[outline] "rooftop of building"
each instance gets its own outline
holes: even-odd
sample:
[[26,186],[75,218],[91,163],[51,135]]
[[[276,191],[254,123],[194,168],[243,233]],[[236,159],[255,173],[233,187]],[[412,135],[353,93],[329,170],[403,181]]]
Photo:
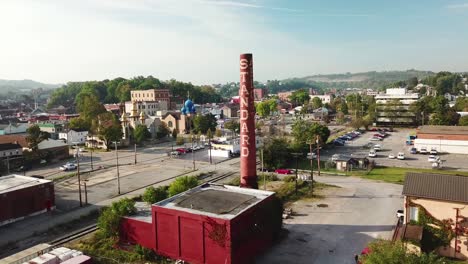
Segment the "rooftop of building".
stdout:
[[17,190],[47,183],[52,182],[49,180],[41,179],[13,174],[14,175],[11,175],[0,177],[0,194],[2,194],[10,192]]
[[20,145],[16,143],[0,143],[0,151],[9,150],[18,149],[22,149],[21,145]]
[[232,219],[246,210],[252,207],[270,196],[274,195],[274,192],[265,191],[238,187],[226,185],[219,185],[207,183],[162,201],[153,205],[157,206],[196,214],[207,215],[205,216],[227,219]]
[[468,177],[464,176],[440,174],[424,173],[419,173],[407,172],[403,189],[403,195],[429,199],[440,200],[454,202],[468,203]]
[[23,148],[27,148],[28,146],[28,144],[26,140],[26,135],[0,135],[0,144],[9,143],[15,143],[20,144]]
[[431,134],[455,135],[468,135],[468,127],[466,126],[434,126],[426,125],[428,126],[423,126],[418,129],[418,133]]

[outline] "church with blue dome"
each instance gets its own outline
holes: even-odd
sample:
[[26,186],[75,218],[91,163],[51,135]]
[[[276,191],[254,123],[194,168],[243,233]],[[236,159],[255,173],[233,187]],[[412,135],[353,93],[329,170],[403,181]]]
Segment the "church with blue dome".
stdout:
[[187,99],[184,104],[182,108],[181,109],[181,113],[184,115],[188,115],[188,116],[196,114],[196,109],[194,103],[189,99]]

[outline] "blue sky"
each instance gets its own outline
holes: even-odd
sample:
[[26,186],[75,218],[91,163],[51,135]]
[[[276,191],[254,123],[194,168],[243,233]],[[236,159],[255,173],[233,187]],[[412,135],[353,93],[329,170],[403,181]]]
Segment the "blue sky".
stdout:
[[292,0],[288,1],[272,0],[90,0],[1,0],[0,5],[0,79],[32,79],[52,83],[150,75],[166,80],[173,78],[198,84],[238,81],[238,57],[240,53],[251,52],[254,56],[254,75],[256,80],[262,81],[318,74],[369,71],[420,69],[431,70],[468,71],[468,0],[446,0],[376,1],[364,0],[340,1]]

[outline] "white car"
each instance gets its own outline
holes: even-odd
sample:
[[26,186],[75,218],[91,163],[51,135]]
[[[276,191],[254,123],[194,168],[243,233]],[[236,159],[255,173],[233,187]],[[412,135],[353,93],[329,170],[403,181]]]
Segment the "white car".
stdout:
[[382,141],[382,139],[377,137],[373,137],[369,139],[371,140],[369,141]]
[[405,158],[405,156],[403,152],[399,152],[397,156],[397,159],[402,160],[406,159]]
[[398,217],[396,218],[403,218],[404,216],[404,211],[402,210],[397,210],[396,216]]
[[428,158],[428,162],[433,162],[431,163],[438,162],[440,159],[440,157],[435,155],[430,155]]
[[419,151],[420,154],[427,154],[428,153],[426,147],[421,147]]
[[382,150],[382,146],[379,144],[375,144],[377,145],[374,145],[373,149],[376,151]]
[[430,150],[430,154],[433,155],[437,155],[438,154],[437,150],[433,148],[433,149]]
[[391,154],[388,155],[388,158],[391,159],[395,159],[395,155],[391,153]]
[[77,167],[78,166],[74,163],[67,163],[64,165],[60,166],[60,170],[64,171],[75,170]]
[[377,155],[375,151],[373,150],[371,150],[368,155],[370,157],[376,157]]

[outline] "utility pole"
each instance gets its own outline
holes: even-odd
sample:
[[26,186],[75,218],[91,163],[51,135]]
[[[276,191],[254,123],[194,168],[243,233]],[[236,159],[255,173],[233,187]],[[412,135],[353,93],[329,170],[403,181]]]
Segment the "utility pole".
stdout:
[[88,182],[87,178],[85,181],[84,179],[84,183],[85,195],[85,205],[89,204],[88,203],[87,190],[87,180]]
[[10,167],[9,156],[7,156],[7,173],[9,176],[10,172]]
[[318,135],[317,135],[316,139],[317,147],[317,158],[318,172],[318,176],[320,176],[320,147],[319,142],[320,144],[320,139]]
[[313,141],[311,140],[306,143],[309,144],[310,150],[310,165],[311,169],[310,176],[310,188],[312,193],[313,191],[313,154],[312,149]]
[[296,162],[295,175],[295,193],[297,196],[298,190],[298,157],[302,155],[302,153],[291,153],[295,158]]
[[81,185],[80,170],[79,153],[79,149],[77,145],[74,146],[77,148],[76,152],[77,170],[78,185],[79,193],[79,200],[80,206],[81,208],[83,206],[82,202]]
[[91,170],[93,170],[93,148],[92,148],[90,153],[91,163]]
[[117,175],[118,191],[119,196],[120,194],[120,180],[119,169],[118,156],[117,141],[114,141],[115,146],[116,158],[116,163]]
[[261,170],[264,175],[264,190],[266,190],[266,175],[264,173],[264,165],[263,150],[263,146],[260,150],[261,158]]
[[208,144],[209,150],[209,158],[210,164],[212,164],[212,160],[211,149],[211,137],[209,137],[209,146]]
[[191,139],[191,147],[192,147],[191,151],[192,155],[193,169],[195,172],[195,161],[194,156],[193,143],[194,139],[192,134]]
[[135,142],[134,147],[134,165],[138,164],[137,163],[137,146]]

